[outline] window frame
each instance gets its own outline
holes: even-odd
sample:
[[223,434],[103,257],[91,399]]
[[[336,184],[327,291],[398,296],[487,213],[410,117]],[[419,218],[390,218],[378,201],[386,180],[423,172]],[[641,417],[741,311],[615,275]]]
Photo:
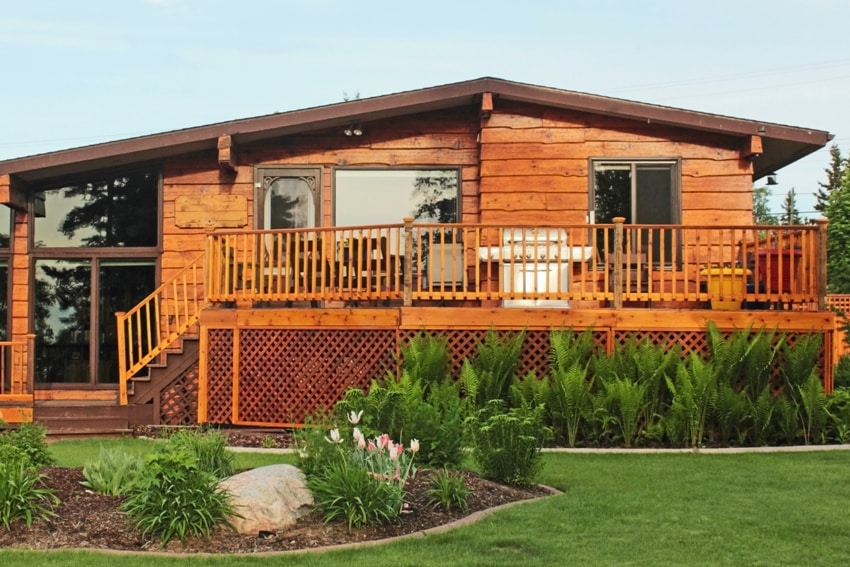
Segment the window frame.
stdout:
[[[630,191],[631,207],[630,214],[632,219],[637,218],[638,186],[637,174],[639,166],[655,165],[669,167],[671,183],[670,192],[670,204],[671,220],[666,223],[648,223],[658,225],[682,225],[682,158],[672,157],[639,158],[619,157],[591,157],[588,161],[588,216],[589,224],[596,224],[596,175],[597,167],[606,165],[621,166],[630,166],[631,175],[631,184]],[[656,269],[671,269],[676,266],[680,266],[682,262],[682,249],[681,238],[675,238],[676,246],[671,242],[669,251],[664,251],[664,263],[660,262],[653,258],[653,264]],[[631,220],[625,224],[645,224]]]
[[[429,164],[427,165],[411,165],[384,167],[335,167],[332,171],[332,221],[334,226],[338,226],[338,198],[339,186],[337,179],[338,172],[352,171],[365,172],[407,172],[426,171],[430,172],[437,171],[455,171],[457,181],[455,193],[455,223],[462,223],[462,200],[462,167],[457,165],[439,165]],[[413,213],[408,213],[397,219],[388,220],[377,224],[398,224],[402,222],[403,217]]]

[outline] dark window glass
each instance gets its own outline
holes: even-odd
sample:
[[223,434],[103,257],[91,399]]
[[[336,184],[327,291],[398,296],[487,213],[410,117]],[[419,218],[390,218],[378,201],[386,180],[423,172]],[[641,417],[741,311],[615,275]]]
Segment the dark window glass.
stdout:
[[100,306],[98,312],[99,334],[99,361],[97,375],[97,383],[114,383],[118,381],[118,350],[116,312],[125,312],[135,306],[155,288],[155,266],[153,261],[137,261],[103,260],[99,262],[99,298]]
[[138,172],[46,190],[41,195],[44,201],[44,215],[35,215],[34,242],[36,247],[151,247],[157,245],[158,212],[158,174],[151,172]]
[[[594,180],[593,189],[593,216],[596,223],[611,224],[615,217],[624,217],[626,224],[660,225],[677,224],[680,218],[680,199],[677,166],[675,162],[594,162],[593,167]],[[674,247],[673,231],[649,230],[642,233],[640,243],[632,243],[635,247],[640,246],[654,264],[669,264],[673,261],[680,262],[682,252]]]
[[12,211],[6,206],[0,206],[0,248],[9,248],[12,230],[11,231],[12,223]]
[[91,266],[88,260],[38,260],[35,265],[35,316],[36,346],[35,379],[39,382],[85,383],[90,381],[90,356]]

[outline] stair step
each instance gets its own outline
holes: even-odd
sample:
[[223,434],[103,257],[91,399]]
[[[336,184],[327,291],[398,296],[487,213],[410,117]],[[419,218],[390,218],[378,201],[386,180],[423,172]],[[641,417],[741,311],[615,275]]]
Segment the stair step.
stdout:
[[128,419],[119,417],[64,417],[60,418],[51,418],[45,419],[39,418],[38,422],[43,424],[47,428],[47,432],[49,436],[60,435],[91,435],[103,433],[118,434],[131,432]]

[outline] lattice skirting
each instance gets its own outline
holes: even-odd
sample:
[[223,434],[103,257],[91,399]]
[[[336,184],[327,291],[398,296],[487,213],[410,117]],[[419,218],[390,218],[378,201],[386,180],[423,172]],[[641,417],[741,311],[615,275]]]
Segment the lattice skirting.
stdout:
[[[371,380],[395,371],[395,355],[403,344],[411,340],[419,331],[391,329],[284,329],[243,329],[210,329],[208,344],[208,422],[216,424],[231,424],[265,426],[288,426],[302,424],[307,416],[322,408],[331,408],[350,387],[368,388]],[[594,339],[599,348],[608,352],[627,341],[631,336],[657,344],[680,345],[684,356],[691,352],[707,352],[706,331],[627,331],[607,329],[594,329]],[[550,356],[549,330],[527,330],[518,373],[524,375],[533,370],[541,377],[548,372]],[[485,340],[486,329],[433,329],[428,332],[447,336],[453,364],[453,375],[458,376],[464,358],[474,356],[477,342]],[[191,387],[184,384],[169,389],[169,403],[163,402],[163,416],[168,413],[168,422],[192,419],[191,410],[177,410],[178,403],[193,403]],[[785,338],[792,346],[804,333],[785,333]],[[821,357],[821,367],[831,363],[830,357]],[[831,352],[832,344],[825,344],[822,352]],[[774,371],[774,382],[778,384],[778,366]],[[238,376],[234,377],[234,367],[238,368]]]

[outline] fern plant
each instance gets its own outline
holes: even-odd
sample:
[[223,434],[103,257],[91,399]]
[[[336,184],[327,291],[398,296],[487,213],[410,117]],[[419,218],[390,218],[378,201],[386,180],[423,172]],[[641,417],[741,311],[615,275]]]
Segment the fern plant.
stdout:
[[586,367],[594,353],[598,351],[591,328],[577,334],[572,328],[566,329],[553,330],[549,335],[550,345],[550,363],[552,371],[564,372],[575,366]]
[[489,329],[485,336],[485,341],[476,341],[476,354],[472,360],[465,361],[461,371],[460,380],[467,398],[474,408],[482,408],[489,400],[499,400],[508,401],[508,396],[520,355],[526,331],[521,331],[517,333],[508,333],[501,337],[495,329]]
[[828,401],[820,379],[816,373],[812,372],[804,383],[797,387],[802,411],[800,415],[804,440],[806,444],[822,442],[824,429],[827,421],[828,414],[827,407]]
[[714,364],[703,361],[696,353],[691,353],[686,364],[678,366],[675,380],[667,379],[668,387],[672,394],[672,401],[668,426],[684,428],[678,431],[668,431],[668,435],[673,439],[687,438],[693,448],[701,445],[705,436],[706,421],[715,404],[718,372]]
[[634,382],[628,379],[618,378],[604,384],[605,394],[605,402],[616,429],[625,447],[631,447],[638,435],[642,415],[646,405],[646,397],[647,385]]
[[577,362],[567,369],[553,368],[550,377],[547,381],[550,385],[547,407],[553,427],[556,433],[564,432],[569,446],[575,448],[583,424],[592,418],[593,410],[593,401],[591,391],[592,383],[588,380],[586,367],[580,366]]
[[720,444],[726,446],[730,445],[733,439],[740,444],[746,439],[748,416],[749,398],[745,390],[737,391],[730,385],[720,382],[717,387],[714,416]]
[[769,386],[765,386],[761,393],[754,399],[747,398],[747,411],[751,425],[750,430],[750,440],[753,445],[760,446],[766,445],[770,443],[774,437],[772,430],[774,423],[774,410],[776,406],[776,398],[771,391]]

